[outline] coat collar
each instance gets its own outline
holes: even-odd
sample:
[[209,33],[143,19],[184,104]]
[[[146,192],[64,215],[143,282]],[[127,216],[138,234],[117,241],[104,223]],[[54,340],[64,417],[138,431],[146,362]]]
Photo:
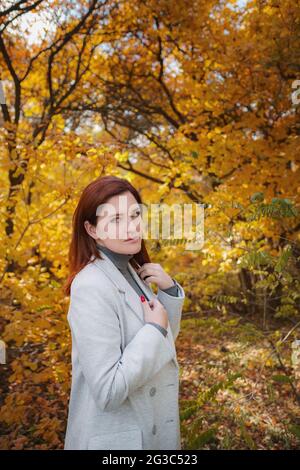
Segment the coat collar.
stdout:
[[[104,259],[94,258],[93,254],[90,259],[95,265],[99,269],[109,278],[122,294],[124,297],[124,301],[130,310],[140,321],[144,325],[145,325],[143,308],[139,297],[136,292],[106,253],[101,251],[101,257]],[[128,268],[134,278],[141,288],[146,294],[150,301],[155,295],[152,290],[138,275],[129,262]],[[169,323],[167,329],[168,333],[166,337],[171,347],[175,353],[173,360],[176,366],[179,367],[176,355],[176,351]]]
[[127,269],[128,263],[131,258],[133,258],[134,254],[130,254],[118,253],[113,251],[107,247],[105,246],[100,245],[97,243],[96,245],[98,250],[100,254],[104,252],[104,253],[108,255],[108,256],[121,271],[123,271]]
[[[144,325],[144,317],[143,308],[139,297],[136,292],[133,288],[128,282],[124,276],[117,267],[107,254],[101,251],[101,257],[104,259],[95,258],[93,262],[97,267],[105,273],[116,286],[120,292],[124,295],[124,299],[127,305],[138,318]],[[143,281],[138,275],[129,262],[128,264],[128,268],[130,272],[143,291],[145,292],[149,300],[153,298],[154,294],[150,287],[146,285]]]

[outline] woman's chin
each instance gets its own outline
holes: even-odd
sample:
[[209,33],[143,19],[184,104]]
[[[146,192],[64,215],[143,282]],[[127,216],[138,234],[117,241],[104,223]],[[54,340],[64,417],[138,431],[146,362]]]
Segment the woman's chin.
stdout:
[[126,246],[126,249],[128,253],[134,254],[138,253],[141,249],[141,240],[137,240],[137,241],[124,242],[124,246]]

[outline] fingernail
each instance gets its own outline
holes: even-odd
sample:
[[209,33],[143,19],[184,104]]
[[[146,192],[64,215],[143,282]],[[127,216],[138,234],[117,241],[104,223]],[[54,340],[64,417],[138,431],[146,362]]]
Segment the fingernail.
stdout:
[[146,299],[145,299],[144,295],[141,295],[140,298],[142,302],[145,302]]

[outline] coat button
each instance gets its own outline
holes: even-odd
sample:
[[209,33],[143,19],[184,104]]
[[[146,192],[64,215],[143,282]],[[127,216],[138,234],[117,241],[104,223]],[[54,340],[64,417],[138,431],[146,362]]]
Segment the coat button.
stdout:
[[156,391],[156,388],[154,387],[153,386],[150,390],[150,396],[151,396],[155,395]]
[[156,434],[157,428],[155,424],[154,424],[152,429],[152,433],[155,434]]

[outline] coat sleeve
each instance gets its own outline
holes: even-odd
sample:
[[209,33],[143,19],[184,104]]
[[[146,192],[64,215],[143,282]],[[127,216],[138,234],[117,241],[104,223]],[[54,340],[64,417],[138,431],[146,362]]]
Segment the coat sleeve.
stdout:
[[179,292],[179,288],[175,279],[173,279],[173,281],[174,285],[166,289],[162,289],[163,292],[165,292],[170,295],[174,296],[178,296]]
[[180,324],[182,315],[182,311],[185,297],[185,292],[181,285],[175,280],[178,290],[177,296],[171,295],[165,292],[164,290],[158,289],[156,297],[164,306],[168,313],[168,317],[173,337],[175,342],[180,330]]
[[117,308],[114,304],[114,298],[110,289],[97,283],[75,278],[72,283],[69,310],[67,316],[71,331],[72,339],[76,347],[80,367],[89,387],[94,400],[102,411],[117,409],[129,395],[148,381],[163,367],[172,359],[175,354],[170,345],[167,338],[156,328],[146,322],[121,352],[121,332]]
[[168,333],[167,329],[166,329],[159,324],[155,322],[146,322],[150,324],[151,324],[155,327],[156,327],[165,337]]

